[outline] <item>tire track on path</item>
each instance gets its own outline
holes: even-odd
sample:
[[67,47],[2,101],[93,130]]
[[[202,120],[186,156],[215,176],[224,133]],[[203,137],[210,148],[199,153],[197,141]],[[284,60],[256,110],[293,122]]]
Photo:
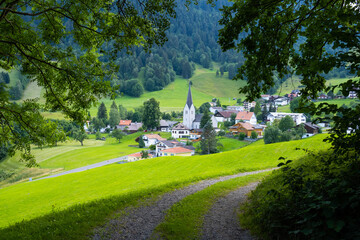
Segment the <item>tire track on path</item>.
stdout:
[[101,239],[149,239],[151,236],[156,226],[162,222],[166,214],[166,212],[170,207],[184,198],[198,191],[200,191],[216,183],[235,178],[274,170],[275,168],[271,169],[268,169],[250,172],[240,173],[233,175],[225,176],[214,179],[204,180],[180,189],[178,189],[160,196],[159,200],[152,204],[138,207],[129,207],[123,210],[124,214],[117,218],[109,220],[105,225],[99,228],[95,229],[92,239],[96,240]]

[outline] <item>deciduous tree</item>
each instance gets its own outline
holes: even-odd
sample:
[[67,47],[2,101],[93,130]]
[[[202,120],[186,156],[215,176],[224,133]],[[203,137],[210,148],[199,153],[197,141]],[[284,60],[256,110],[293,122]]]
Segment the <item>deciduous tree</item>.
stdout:
[[152,98],[149,100],[144,102],[143,124],[144,127],[148,129],[153,129],[159,126],[159,122],[161,115],[159,104],[160,103],[153,98]]
[[[151,0],[120,1],[100,0],[76,1],[72,0],[60,1],[0,1],[0,67],[6,70],[13,68],[18,64],[23,74],[28,76],[44,88],[45,108],[60,111],[81,125],[86,118],[88,109],[102,97],[113,95],[114,91],[111,87],[108,80],[109,76],[114,76],[118,68],[115,60],[120,51],[129,50],[133,47],[141,45],[146,50],[150,49],[153,44],[162,44],[166,41],[165,31],[170,27],[170,18],[175,17],[175,1]],[[0,89],[0,142],[10,144],[9,152],[14,154],[15,150],[23,151],[22,157],[30,162],[32,158],[30,144],[34,143],[41,147],[52,141],[51,137],[56,129],[56,125],[43,118],[40,112],[41,106],[34,101],[28,101],[16,106],[9,101],[9,95]],[[23,137],[14,131],[15,125],[27,132],[27,136]]]

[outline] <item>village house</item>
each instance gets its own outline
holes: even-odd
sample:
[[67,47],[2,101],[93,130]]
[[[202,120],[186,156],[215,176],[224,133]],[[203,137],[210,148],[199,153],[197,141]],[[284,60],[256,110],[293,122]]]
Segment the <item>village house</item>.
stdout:
[[143,139],[146,147],[149,147],[151,145],[156,145],[158,142],[166,140],[166,139],[161,137],[160,135],[156,134],[145,134],[144,136],[143,134]]
[[276,119],[280,120],[285,117],[288,116],[292,117],[296,125],[298,125],[306,122],[306,118],[304,114],[302,113],[293,113],[275,112],[270,112],[268,116],[267,115],[267,119],[271,124]]
[[261,98],[264,100],[268,101],[270,99],[271,95],[261,95]]
[[190,129],[189,129],[182,123],[177,124],[175,127],[172,128],[171,134],[172,132],[172,137],[176,139],[179,138],[189,138],[190,134]]
[[221,122],[230,121],[231,119],[231,115],[234,114],[236,115],[238,112],[236,111],[220,111],[222,112],[218,112],[214,114],[214,116],[217,122]]
[[290,103],[290,99],[286,97],[281,97],[283,98],[278,98],[274,100],[274,104],[277,106],[284,106],[289,104]]
[[170,132],[172,127],[177,123],[178,123],[177,121],[173,121],[165,120],[162,119],[163,120],[160,120],[158,128],[157,126],[157,131],[168,132]]
[[303,124],[304,127],[307,133],[313,134],[317,134],[319,133],[320,127],[316,125],[311,123],[312,122],[307,122]]
[[209,110],[211,113],[215,114],[216,112],[223,111],[223,108],[221,107],[210,107]]
[[254,101],[250,102],[244,101],[243,104],[245,110],[250,111],[251,108],[256,106],[256,102]]
[[257,123],[257,120],[254,112],[245,111],[243,112],[238,112],[236,117],[235,119],[235,123],[237,123],[241,121],[249,123],[254,125],[255,124]]
[[260,125],[257,124],[253,125],[247,122],[239,122],[229,128],[230,132],[235,135],[235,134],[244,133],[247,137],[251,137],[251,133],[254,131],[257,132],[258,136],[258,137],[262,137],[264,128]]
[[[136,152],[138,153],[131,154],[127,156],[127,161],[129,161],[130,162],[145,159],[143,158],[142,157],[141,152]],[[153,158],[153,155],[152,154],[148,154],[148,158]]]
[[175,147],[167,149],[160,151],[159,156],[191,156],[195,154],[195,148],[191,146],[184,146],[182,147]]
[[189,139],[193,140],[200,139],[203,131],[202,129],[194,129],[190,131],[190,135]]
[[182,143],[181,143],[176,140],[162,140],[164,141],[159,141],[156,145],[156,156],[160,156],[160,151],[171,148],[178,146],[182,146],[184,144]]
[[128,128],[130,125],[132,121],[133,120],[120,120],[119,125],[118,123],[118,127],[117,125],[116,128],[122,130],[122,131],[125,130],[126,126]]
[[135,122],[134,124],[133,122],[127,127],[125,127],[124,131],[127,131],[129,133],[133,133],[138,132],[141,127],[142,129],[143,123],[139,122]]
[[226,109],[230,111],[237,111],[235,112],[244,111],[245,110],[243,106],[227,106],[227,108]]

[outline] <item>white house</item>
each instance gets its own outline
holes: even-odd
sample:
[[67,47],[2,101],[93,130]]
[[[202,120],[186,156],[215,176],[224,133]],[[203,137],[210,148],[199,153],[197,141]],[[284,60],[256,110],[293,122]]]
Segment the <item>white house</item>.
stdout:
[[179,138],[189,138],[190,134],[190,129],[189,129],[182,123],[177,124],[175,127],[174,126],[171,132],[172,133],[172,137],[176,139]]
[[145,134],[147,135],[143,135],[143,139],[146,147],[149,147],[151,145],[156,145],[159,141],[163,141],[167,139],[161,137],[160,135],[156,134]]
[[281,98],[278,98],[274,100],[275,105],[279,106],[283,106],[288,105],[290,101],[289,98],[285,97]]
[[209,111],[214,114],[218,111],[223,111],[223,108],[221,107],[211,107],[210,106]]
[[238,112],[236,111],[223,111],[215,113],[215,115],[214,115],[217,122],[219,122],[230,121],[231,119],[231,115],[234,114],[236,115]]
[[249,111],[251,108],[256,106],[256,102],[255,101],[249,102],[245,101],[244,100],[243,105],[245,109],[245,110]]
[[166,141],[161,141],[156,144],[156,155],[159,156],[160,156],[160,151],[171,148],[178,146],[183,146],[183,144],[175,140],[164,140]]
[[227,106],[227,110],[232,111],[238,111],[236,112],[244,111],[245,110],[243,106]]
[[242,112],[238,112],[237,115],[235,119],[235,123],[237,123],[241,121],[246,122],[247,122],[253,125],[257,124],[257,119],[254,112],[244,111]]
[[306,123],[306,116],[302,113],[293,113],[275,112],[270,112],[268,116],[267,115],[267,119],[271,124],[275,119],[279,119],[279,120],[287,116],[289,116],[293,118],[293,119],[297,126],[298,125],[302,123]]

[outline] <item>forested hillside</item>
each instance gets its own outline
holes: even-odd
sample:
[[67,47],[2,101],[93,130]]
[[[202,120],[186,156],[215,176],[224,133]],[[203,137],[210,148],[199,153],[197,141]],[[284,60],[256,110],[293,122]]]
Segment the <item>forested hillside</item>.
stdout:
[[125,50],[117,60],[120,67],[116,80],[112,80],[112,85],[120,85],[119,92],[132,96],[139,96],[143,93],[144,89],[148,91],[155,91],[160,90],[175,79],[175,75],[179,75],[187,79],[191,77],[195,68],[195,64],[199,64],[205,68],[212,68],[212,62],[217,62],[223,64],[222,71],[227,71],[227,64],[232,63],[229,67],[235,71],[237,65],[243,62],[241,55],[232,51],[224,53],[221,49],[217,42],[219,25],[217,21],[221,18],[220,7],[228,1],[220,0],[214,8],[202,1],[197,5],[191,5],[188,10],[184,5],[184,1],[179,1],[177,9],[177,17],[173,20],[167,35],[169,40],[161,47],[155,46],[150,53],[146,53],[142,48],[133,49],[132,55],[128,55]]

